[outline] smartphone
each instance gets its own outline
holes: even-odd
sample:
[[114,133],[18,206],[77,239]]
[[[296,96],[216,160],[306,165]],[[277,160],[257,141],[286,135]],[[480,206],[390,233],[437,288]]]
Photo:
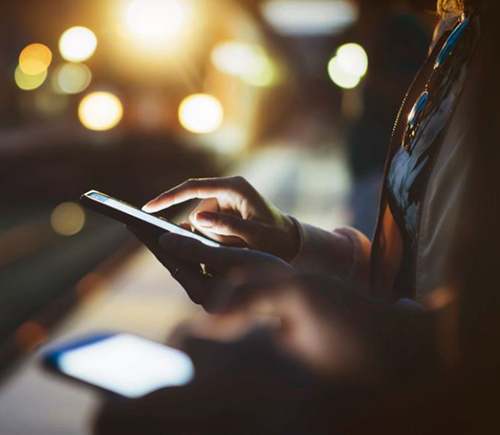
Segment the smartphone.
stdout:
[[152,229],[161,232],[169,232],[194,239],[199,241],[210,247],[220,247],[220,244],[207,238],[180,227],[166,220],[166,219],[149,214],[131,205],[95,190],[91,190],[81,196],[80,201],[84,206],[123,223],[142,228],[151,230]]
[[188,384],[194,377],[194,366],[188,355],[178,350],[140,337],[125,333],[106,333],[89,336],[52,349],[43,356],[43,365],[52,372],[70,379],[93,387],[116,396],[130,398],[138,398],[165,387],[180,386]]

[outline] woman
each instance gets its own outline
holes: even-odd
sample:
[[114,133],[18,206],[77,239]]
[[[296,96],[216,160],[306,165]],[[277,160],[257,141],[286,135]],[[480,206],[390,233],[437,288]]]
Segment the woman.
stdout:
[[[480,15],[483,0],[442,1],[438,5],[444,19],[438,28],[432,51],[406,96],[395,127],[387,162],[378,223],[373,244],[362,234],[354,228],[341,228],[331,233],[309,226],[283,214],[263,198],[242,178],[191,180],[159,196],[144,207],[147,212],[155,212],[194,198],[203,200],[190,216],[190,223],[196,230],[228,246],[243,246],[278,257],[300,272],[315,272],[338,278],[357,291],[390,302],[406,298],[423,303],[431,291],[449,284],[446,274],[449,255],[470,160],[470,124],[475,108],[467,103],[474,98],[474,85],[478,72],[473,61],[481,34]],[[198,303],[210,300],[211,279],[200,275],[193,263],[204,263],[197,256],[197,247],[188,241],[165,235],[162,248],[154,241],[148,241],[157,255]],[[244,251],[220,250],[209,254],[218,264],[205,263],[214,270],[226,269],[225,257],[230,258],[232,266],[255,261],[277,260]],[[188,251],[183,255],[178,245]]]
[[[461,350],[497,366],[499,352],[487,353],[497,347],[498,315],[496,242],[500,241],[497,221],[500,197],[496,175],[498,126],[498,63],[496,54],[498,3],[485,0],[440,0],[439,9],[444,18],[437,30],[431,54],[417,76],[402,105],[388,155],[377,229],[373,244],[354,228],[342,228],[330,233],[309,226],[279,212],[241,178],[202,180],[191,180],[148,203],[144,209],[152,213],[196,197],[202,201],[190,216],[190,225],[211,238],[233,247],[209,248],[194,241],[167,234],[159,240],[137,233],[195,301],[225,314],[203,325],[219,336],[237,326],[244,329],[246,319],[256,314],[270,314],[282,318],[280,342],[317,372],[344,379],[358,379],[387,388],[398,387],[398,391],[438,373],[443,368],[457,367]],[[409,402],[416,408],[428,402],[425,410],[439,420],[443,396],[431,401],[428,389],[424,400]],[[407,424],[414,413],[407,414],[395,405],[391,406],[387,421],[399,411],[405,432],[411,431]],[[344,395],[340,399],[322,400],[330,411],[348,397]],[[314,278],[297,278],[297,272],[315,273]],[[413,433],[422,433],[423,426],[415,424]],[[201,272],[200,264],[206,265],[211,274]],[[495,371],[487,369],[484,381]],[[338,413],[330,413],[333,422],[338,419]],[[263,277],[272,281],[263,285]]]

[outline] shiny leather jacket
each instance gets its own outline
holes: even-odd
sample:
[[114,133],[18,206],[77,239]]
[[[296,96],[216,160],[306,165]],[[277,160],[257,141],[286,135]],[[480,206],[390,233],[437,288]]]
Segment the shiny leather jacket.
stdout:
[[[478,49],[470,53],[472,58],[464,84],[454,105],[444,117],[447,125],[440,136],[440,145],[427,181],[427,185],[422,199],[418,225],[417,242],[413,251],[412,268],[412,288],[406,289],[405,296],[421,302],[433,290],[449,284],[448,262],[459,215],[462,197],[469,170],[469,152],[473,146],[469,122],[474,105],[476,90],[474,85],[479,80],[475,59]],[[353,286],[380,299],[395,301],[400,297],[400,291],[396,291],[394,284],[401,256],[401,248],[398,239],[399,229],[388,210],[386,182],[381,193],[379,219],[373,243],[353,228],[340,228],[331,233],[295,221],[301,237],[301,249],[293,264],[301,270],[313,271],[338,276]],[[404,100],[394,130],[388,156],[388,163],[401,144],[409,113],[424,88],[450,27],[456,25],[457,17],[441,23],[430,55],[417,75]]]

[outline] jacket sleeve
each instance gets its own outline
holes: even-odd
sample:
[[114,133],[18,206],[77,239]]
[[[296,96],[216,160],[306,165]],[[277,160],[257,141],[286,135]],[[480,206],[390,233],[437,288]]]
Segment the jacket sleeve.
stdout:
[[371,241],[362,233],[352,227],[342,227],[330,232],[300,222],[292,217],[297,227],[300,239],[299,251],[291,263],[300,273],[317,273],[340,278],[347,284],[358,287],[362,290],[368,288],[371,247]]

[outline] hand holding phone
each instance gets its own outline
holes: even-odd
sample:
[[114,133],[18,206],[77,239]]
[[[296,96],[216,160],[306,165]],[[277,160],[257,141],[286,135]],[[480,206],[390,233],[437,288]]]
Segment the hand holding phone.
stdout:
[[143,229],[155,231],[159,233],[169,232],[175,234],[197,240],[210,247],[220,247],[220,244],[205,237],[194,233],[178,226],[170,222],[163,218],[154,216],[136,208],[131,205],[102,193],[94,190],[92,190],[81,196],[80,201],[84,206],[125,224]]
[[91,191],[81,196],[81,202],[88,207],[114,219],[129,225],[131,230],[150,250],[184,288],[192,300],[208,309],[216,290],[232,284],[226,280],[227,274],[235,270],[243,272],[244,276],[263,277],[271,271],[284,271],[287,275],[293,268],[281,259],[272,255],[248,249],[227,247],[205,237],[175,225],[162,218],[156,217],[109,196],[96,191]]

